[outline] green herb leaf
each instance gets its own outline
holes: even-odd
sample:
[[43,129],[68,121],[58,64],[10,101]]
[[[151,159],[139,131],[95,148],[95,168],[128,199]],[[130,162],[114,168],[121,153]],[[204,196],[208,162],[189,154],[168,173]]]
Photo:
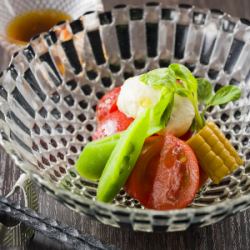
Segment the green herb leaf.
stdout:
[[202,118],[199,112],[198,105],[198,95],[197,91],[198,89],[197,84],[198,86],[197,81],[196,79],[189,70],[188,68],[183,65],[179,64],[172,64],[168,67],[170,68],[175,72],[176,78],[177,79],[181,80],[180,86],[178,86],[176,91],[178,95],[185,96],[189,99],[192,104],[194,108],[195,114],[195,125],[197,129],[198,130],[203,127],[204,123]]
[[212,94],[212,87],[211,83],[207,80],[203,78],[197,78],[198,86],[198,100],[203,103],[206,103],[210,98]]
[[175,92],[177,92],[175,93],[183,97],[188,97],[190,95],[190,91],[186,89],[181,85],[177,84],[177,87]]
[[209,101],[207,104],[207,107],[212,106],[218,105],[225,104],[231,101],[234,101],[239,99],[241,95],[241,91],[237,86],[227,85],[229,86],[225,86],[218,90],[215,94]]
[[181,80],[185,88],[195,93],[197,92],[197,81],[195,77],[192,74],[188,68],[183,65],[179,64],[171,64],[169,67],[170,69],[174,71],[176,78],[177,79]]
[[140,76],[140,80],[147,85],[151,86],[155,88],[159,88],[166,87],[170,89],[172,89],[175,87],[176,81],[175,74],[171,69],[167,68],[160,68],[151,71]]

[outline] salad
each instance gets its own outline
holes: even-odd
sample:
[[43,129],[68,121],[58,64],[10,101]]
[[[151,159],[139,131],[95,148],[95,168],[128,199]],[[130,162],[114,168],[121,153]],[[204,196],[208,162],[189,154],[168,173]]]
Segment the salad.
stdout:
[[76,164],[76,169],[82,177],[92,180],[99,180],[96,199],[103,202],[111,202],[123,187],[130,196],[136,199],[146,208],[161,210],[177,209],[187,207],[193,200],[196,194],[209,177],[216,185],[227,175],[244,163],[234,148],[214,122],[205,119],[206,112],[211,106],[222,105],[240,98],[241,92],[238,87],[229,85],[220,88],[217,92],[213,92],[211,83],[205,79],[195,78],[187,68],[180,64],[172,64],[167,68],[159,68],[138,76],[132,77],[126,80],[121,87],[116,87],[101,98],[97,106],[96,112],[97,128],[92,137],[93,141],[85,146]]

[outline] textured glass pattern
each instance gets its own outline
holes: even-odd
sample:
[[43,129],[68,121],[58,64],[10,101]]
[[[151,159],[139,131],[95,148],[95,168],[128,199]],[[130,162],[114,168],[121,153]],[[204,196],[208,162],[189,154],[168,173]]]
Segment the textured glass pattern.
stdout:
[[[40,35],[14,57],[10,66],[1,76],[0,95],[0,115],[1,143],[24,171],[30,173],[45,190],[76,211],[91,215],[106,224],[118,227],[123,226],[140,231],[176,231],[185,230],[192,225],[203,226],[214,223],[233,213],[246,209],[250,204],[250,169],[249,128],[250,69],[249,65],[250,55],[250,28],[245,22],[222,13],[185,6],[177,7],[170,7],[159,5],[149,5],[138,7],[120,5],[110,11],[87,13],[71,23],[66,23],[56,26],[49,33]],[[239,85],[242,90],[242,98],[236,102],[210,110],[209,118],[217,123],[245,160],[245,165],[240,167],[233,175],[226,177],[218,186],[208,182],[188,209],[170,211],[154,211],[145,209],[122,190],[112,204],[99,203],[94,200],[97,184],[80,178],[73,167],[77,158],[83,147],[90,139],[91,134],[95,128],[95,106],[98,99],[107,91],[120,84],[128,77],[159,67],[166,67],[172,62],[179,62],[185,64],[197,76],[209,78],[215,89],[228,84]]]

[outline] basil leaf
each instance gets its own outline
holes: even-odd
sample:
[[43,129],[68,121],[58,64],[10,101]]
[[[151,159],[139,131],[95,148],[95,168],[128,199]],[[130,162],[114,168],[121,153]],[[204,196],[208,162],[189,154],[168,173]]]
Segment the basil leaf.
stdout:
[[188,68],[183,65],[179,64],[172,64],[168,67],[172,70],[173,70],[176,76],[176,79],[180,79],[181,80],[184,87],[189,90],[195,94],[197,93],[197,81],[195,77],[192,74]]
[[160,68],[151,71],[140,76],[140,80],[145,84],[153,87],[156,88],[168,87],[169,89],[173,89],[175,86],[176,81],[175,74],[171,69],[167,68]]
[[212,94],[212,87],[211,83],[207,80],[203,78],[197,78],[198,86],[198,100],[203,103],[206,103],[210,98]]
[[188,97],[190,93],[190,91],[189,91],[182,86],[177,84],[177,87],[175,92],[177,92],[175,93],[183,97]]
[[239,99],[241,95],[241,91],[237,86],[227,85],[229,86],[225,86],[218,90],[212,98],[208,101],[207,106],[207,107],[212,106],[218,105],[225,104],[231,101],[234,101]]

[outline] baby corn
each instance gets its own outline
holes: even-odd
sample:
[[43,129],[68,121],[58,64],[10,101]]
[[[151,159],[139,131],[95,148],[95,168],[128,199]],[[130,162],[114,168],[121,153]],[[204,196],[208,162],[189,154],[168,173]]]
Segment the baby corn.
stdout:
[[194,152],[199,161],[200,165],[212,180],[214,183],[218,183],[227,175],[231,173],[238,167],[243,164],[242,160],[235,149],[216,125],[215,123],[211,122],[207,122],[205,126],[195,135],[190,138],[187,142]]

